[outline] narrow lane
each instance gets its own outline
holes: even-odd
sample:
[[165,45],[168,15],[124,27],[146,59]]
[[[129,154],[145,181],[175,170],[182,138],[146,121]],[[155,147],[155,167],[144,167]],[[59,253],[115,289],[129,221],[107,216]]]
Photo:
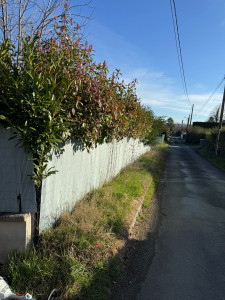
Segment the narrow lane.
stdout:
[[219,170],[198,155],[194,150],[174,139],[170,147],[168,161],[165,173],[162,179],[162,219],[156,243],[155,256],[147,275],[146,279],[141,285],[141,290],[136,299],[141,300],[209,300],[225,299],[225,173]]

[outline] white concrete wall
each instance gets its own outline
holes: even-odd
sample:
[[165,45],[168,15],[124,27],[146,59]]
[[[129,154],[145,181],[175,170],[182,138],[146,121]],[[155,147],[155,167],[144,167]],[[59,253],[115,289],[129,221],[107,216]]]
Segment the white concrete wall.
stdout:
[[[55,167],[59,172],[46,178],[42,184],[41,206],[40,219],[40,229],[43,230],[52,225],[64,209],[73,209],[76,202],[80,200],[84,195],[92,190],[97,188],[119,173],[122,168],[135,161],[141,155],[150,150],[150,147],[145,145],[138,140],[124,138],[122,141],[100,145],[89,152],[79,150],[79,143],[66,142],[62,147],[61,153],[57,153],[53,152],[53,159],[48,163],[48,168]],[[32,156],[25,152],[24,149],[16,145],[19,139],[8,140],[13,134],[11,130],[6,130],[0,124],[0,214],[4,212],[11,213],[19,213],[18,195],[21,194],[22,206],[22,213],[36,213],[36,198],[34,184],[29,176],[33,171],[33,163],[28,159]]]
[[163,143],[165,140],[165,134],[162,135],[158,137],[157,137],[156,141],[156,145]]
[[32,174],[33,170],[33,166],[32,161],[28,161],[31,155],[25,152],[21,147],[16,145],[18,142],[18,138],[13,139],[9,140],[10,137],[14,135],[12,131],[4,128],[0,124],[0,213],[3,212],[15,213],[19,212],[19,204],[17,198],[19,194],[21,195],[22,213],[31,212],[36,212],[36,200],[35,189],[33,183],[31,179],[28,175]]
[[76,149],[80,145],[75,143],[67,142],[62,148],[61,154],[53,153],[52,161],[48,163],[48,168],[55,167],[59,172],[46,178],[42,184],[41,206],[40,219],[40,230],[43,230],[52,225],[63,210],[68,209],[72,209],[77,201],[79,201],[84,195],[92,190],[97,188],[119,173],[122,168],[133,162],[141,155],[150,150],[150,146],[146,146],[138,140],[130,139],[124,139],[121,141],[100,145],[96,148],[91,150],[90,153]]

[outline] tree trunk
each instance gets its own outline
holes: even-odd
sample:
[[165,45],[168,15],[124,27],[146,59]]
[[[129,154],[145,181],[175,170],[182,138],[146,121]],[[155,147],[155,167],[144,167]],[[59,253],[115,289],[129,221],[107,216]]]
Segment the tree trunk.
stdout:
[[5,0],[1,0],[2,15],[3,25],[3,36],[5,41],[7,38],[7,33],[6,18],[6,11],[5,13],[6,4]]
[[22,32],[22,28],[21,23],[22,19],[21,18],[22,4],[22,0],[20,0],[19,7],[19,18],[18,22],[19,26],[18,44],[18,51],[17,62],[17,66],[18,70],[20,67],[20,63],[21,57],[20,59],[21,48]]

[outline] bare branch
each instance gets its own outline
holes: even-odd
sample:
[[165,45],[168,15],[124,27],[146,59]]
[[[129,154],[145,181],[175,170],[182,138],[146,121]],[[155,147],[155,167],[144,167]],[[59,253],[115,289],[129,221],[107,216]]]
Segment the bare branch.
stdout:
[[22,35],[22,29],[21,22],[22,18],[21,20],[22,10],[22,0],[20,0],[19,7],[19,21],[18,19],[19,27],[18,43],[18,48],[17,63],[17,68],[19,68],[20,60],[21,45]]
[[[65,0],[0,0],[0,38],[5,39],[3,40],[9,39],[16,48],[18,53],[17,62],[18,68],[21,60],[22,40],[27,36],[33,36],[34,32],[40,30],[40,34],[47,37],[49,33],[55,26],[54,16],[60,17],[66,12],[66,8],[64,6]],[[83,12],[86,8],[90,9],[91,0],[69,0],[69,14],[76,17],[76,22],[79,22],[81,26],[81,36],[84,36],[85,29],[87,22],[91,19],[91,15],[87,16]]]
[[5,0],[5,13],[6,27],[6,37],[8,40],[8,29],[9,31],[8,24],[8,9],[7,0]]

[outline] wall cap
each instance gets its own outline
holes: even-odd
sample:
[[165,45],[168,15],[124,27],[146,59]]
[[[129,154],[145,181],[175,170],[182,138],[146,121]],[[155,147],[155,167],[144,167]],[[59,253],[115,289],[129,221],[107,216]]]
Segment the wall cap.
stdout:
[[3,222],[26,222],[31,216],[31,214],[30,213],[26,213],[24,214],[8,214],[0,215],[0,223]]

